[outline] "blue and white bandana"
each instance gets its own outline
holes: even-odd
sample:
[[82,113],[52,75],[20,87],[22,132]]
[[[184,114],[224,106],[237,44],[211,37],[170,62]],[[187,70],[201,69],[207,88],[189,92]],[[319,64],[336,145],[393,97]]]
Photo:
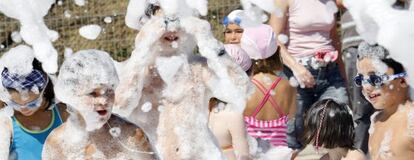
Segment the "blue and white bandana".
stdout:
[[1,75],[2,81],[2,85],[6,88],[10,88],[20,90],[31,90],[34,86],[35,88],[36,86],[39,91],[44,89],[46,86],[47,80],[45,76],[43,75],[41,71],[34,69],[31,73],[26,76],[24,76],[16,74],[10,74],[7,68],[6,68],[2,71]]

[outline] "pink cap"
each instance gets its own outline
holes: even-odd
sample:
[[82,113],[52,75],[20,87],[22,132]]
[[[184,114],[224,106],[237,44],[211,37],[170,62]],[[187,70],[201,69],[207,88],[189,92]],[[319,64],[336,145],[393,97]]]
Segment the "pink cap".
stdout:
[[226,51],[235,62],[240,65],[243,70],[245,71],[249,70],[252,64],[252,62],[250,58],[247,54],[239,45],[233,44],[225,44],[224,46]]
[[245,50],[248,55],[249,55],[251,59],[265,59],[273,55],[276,51],[278,46],[277,45],[277,41],[276,34],[275,34],[270,26],[265,24],[262,24],[256,27],[252,27],[244,28],[244,31],[241,40],[241,46],[243,50]]

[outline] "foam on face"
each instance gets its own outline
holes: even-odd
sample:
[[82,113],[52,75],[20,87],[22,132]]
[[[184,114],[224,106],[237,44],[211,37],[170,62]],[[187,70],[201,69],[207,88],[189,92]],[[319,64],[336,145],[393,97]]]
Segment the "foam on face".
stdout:
[[[87,124],[87,129],[92,130],[100,128],[103,124],[99,119],[99,115],[95,110],[93,104],[100,104],[105,103],[106,99],[98,98],[90,98],[89,94],[93,92],[96,88],[105,87],[114,90],[119,82],[117,74],[111,58],[108,53],[97,50],[84,50],[76,53],[64,61],[60,70],[58,78],[54,89],[57,99],[71,106],[78,111],[79,111]],[[110,111],[111,105],[108,111],[109,113]]]
[[57,70],[57,53],[56,49],[52,46],[51,40],[56,40],[58,36],[57,33],[48,29],[43,20],[43,18],[48,12],[51,6],[55,1],[53,0],[8,0],[4,1],[0,1],[0,11],[7,16],[15,19],[19,20],[20,24],[20,34],[23,40],[28,44],[33,45],[34,53],[37,59],[43,63],[43,69],[48,73],[55,73]]
[[386,73],[387,73],[389,67],[383,62],[380,59],[376,58],[372,58],[372,61],[371,62],[374,67],[377,74],[382,75]]

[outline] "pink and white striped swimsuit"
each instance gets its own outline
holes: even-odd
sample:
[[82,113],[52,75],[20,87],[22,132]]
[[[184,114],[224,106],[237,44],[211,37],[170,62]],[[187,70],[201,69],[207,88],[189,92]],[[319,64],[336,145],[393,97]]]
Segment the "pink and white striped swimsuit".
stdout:
[[[281,81],[280,77],[273,82],[271,88],[267,89],[258,81],[254,79],[252,81],[259,89],[265,95],[261,102],[256,108],[255,112],[250,116],[245,116],[244,119],[246,124],[247,132],[249,135],[255,138],[260,138],[264,140],[268,140],[274,146],[287,146],[287,134],[286,136],[287,129],[287,125],[288,117],[282,111],[276,102],[271,96],[271,92],[277,85]],[[269,100],[272,105],[281,117],[274,120],[260,120],[256,119],[256,116],[264,106],[268,100]]]

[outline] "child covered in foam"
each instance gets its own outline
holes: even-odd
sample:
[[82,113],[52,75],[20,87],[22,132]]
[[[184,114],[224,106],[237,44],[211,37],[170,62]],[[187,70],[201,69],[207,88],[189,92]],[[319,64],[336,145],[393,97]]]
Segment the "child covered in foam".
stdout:
[[44,160],[51,159],[127,159],[154,159],[153,154],[146,138],[142,131],[134,125],[116,116],[111,114],[115,95],[114,91],[119,81],[115,68],[110,57],[106,52],[95,50],[85,50],[77,53],[67,59],[61,67],[56,84],[55,90],[57,98],[63,102],[67,103],[72,109],[71,114],[67,122],[53,131],[48,137],[44,146],[42,157]]
[[387,50],[381,46],[377,45],[373,45],[363,42],[358,46],[358,55],[357,68],[358,74],[354,79],[355,84],[362,88],[362,92],[365,97],[373,106],[378,111],[371,116],[371,125],[369,131],[369,142],[368,146],[370,155],[372,160],[383,160],[387,159],[400,160],[411,159],[414,155],[413,146],[414,148],[414,129],[414,108],[409,96],[409,86],[406,79],[407,74],[403,65],[390,57]]
[[[163,10],[151,11],[149,19],[142,27],[136,38],[135,49],[120,75],[121,84],[117,89],[116,106],[116,112],[140,126],[149,136],[151,142],[155,147],[161,158],[166,159],[220,159],[224,158],[213,135],[208,127],[208,100],[212,97],[216,97],[234,105],[230,109],[242,112],[246,99],[247,89],[250,81],[241,68],[226,55],[221,44],[212,35],[208,22],[194,17],[175,17],[164,14]],[[201,56],[192,53],[198,45]]]

